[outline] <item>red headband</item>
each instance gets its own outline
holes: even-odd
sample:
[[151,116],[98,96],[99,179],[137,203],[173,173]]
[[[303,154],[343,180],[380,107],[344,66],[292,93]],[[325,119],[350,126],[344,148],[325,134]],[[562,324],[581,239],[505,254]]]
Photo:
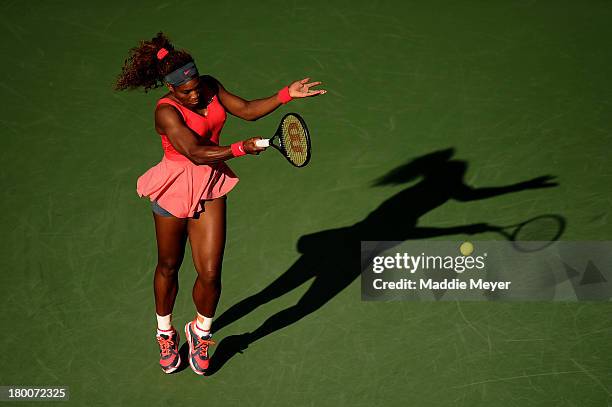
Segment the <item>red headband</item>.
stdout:
[[169,51],[167,49],[163,48],[161,48],[157,53],[157,58],[158,60],[162,60],[164,57],[168,55]]

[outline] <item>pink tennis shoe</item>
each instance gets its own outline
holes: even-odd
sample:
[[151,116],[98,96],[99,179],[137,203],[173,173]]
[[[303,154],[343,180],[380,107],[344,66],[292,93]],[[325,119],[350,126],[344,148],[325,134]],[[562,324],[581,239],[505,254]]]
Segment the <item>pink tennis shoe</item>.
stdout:
[[195,321],[191,321],[185,325],[185,332],[189,346],[189,360],[192,370],[199,375],[204,375],[209,366],[208,347],[216,343],[211,339],[211,335],[203,336],[198,336],[194,327]]
[[167,334],[161,333],[156,334],[156,338],[160,348],[160,365],[163,371],[168,374],[174,372],[179,368],[181,361],[179,353],[179,343],[180,339],[178,331],[172,328],[172,331]]

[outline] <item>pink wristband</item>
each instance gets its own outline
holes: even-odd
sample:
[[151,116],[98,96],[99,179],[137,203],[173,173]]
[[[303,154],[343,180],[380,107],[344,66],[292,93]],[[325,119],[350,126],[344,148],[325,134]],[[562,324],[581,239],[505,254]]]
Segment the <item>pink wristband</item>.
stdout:
[[292,100],[293,98],[290,96],[288,86],[286,86],[278,92],[277,97],[278,100],[283,104],[285,104]]
[[244,149],[244,146],[242,141],[231,144],[231,148],[232,154],[236,157],[244,156],[246,153]]

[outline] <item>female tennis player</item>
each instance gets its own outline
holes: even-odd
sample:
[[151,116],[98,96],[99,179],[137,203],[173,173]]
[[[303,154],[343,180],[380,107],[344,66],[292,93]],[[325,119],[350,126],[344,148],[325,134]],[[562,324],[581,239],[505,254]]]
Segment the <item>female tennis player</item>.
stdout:
[[229,92],[215,78],[200,75],[191,54],[183,50],[176,50],[164,33],[158,33],[151,41],[140,41],[139,46],[131,49],[114,87],[118,90],[142,88],[146,91],[165,85],[170,91],[158,100],[155,112],[155,129],[160,136],[164,155],[161,161],[141,176],[137,182],[137,194],[150,198],[156,231],[158,260],[154,276],[154,289],[157,320],[157,339],[160,349],[160,364],[163,372],[170,373],[179,368],[181,362],[179,354],[179,333],[172,325],[172,312],[178,290],[178,272],[182,262],[187,237],[191,246],[197,276],[192,293],[197,316],[184,327],[189,347],[189,363],[194,372],[200,375],[205,373],[209,365],[208,348],[215,343],[211,340],[211,325],[221,293],[221,272],[226,230],[226,197],[239,180],[224,161],[249,154],[256,155],[266,149],[255,146],[258,136],[228,145],[220,145],[220,134],[226,119],[226,112],[246,120],[257,120],[293,99],[325,94],[325,90],[312,88],[321,82],[309,82],[309,78],[294,82],[273,95],[262,99],[248,101]]

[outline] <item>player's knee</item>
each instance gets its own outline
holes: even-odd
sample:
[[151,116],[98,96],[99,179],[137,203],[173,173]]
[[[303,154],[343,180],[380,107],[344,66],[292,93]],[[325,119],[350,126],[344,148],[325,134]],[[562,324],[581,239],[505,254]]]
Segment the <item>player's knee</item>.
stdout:
[[208,285],[212,285],[220,287],[221,285],[220,270],[212,268],[206,268],[202,269],[198,269],[198,278],[201,283]]
[[169,259],[159,259],[156,270],[158,272],[164,277],[169,278],[176,277],[180,268],[180,262],[175,259]]

